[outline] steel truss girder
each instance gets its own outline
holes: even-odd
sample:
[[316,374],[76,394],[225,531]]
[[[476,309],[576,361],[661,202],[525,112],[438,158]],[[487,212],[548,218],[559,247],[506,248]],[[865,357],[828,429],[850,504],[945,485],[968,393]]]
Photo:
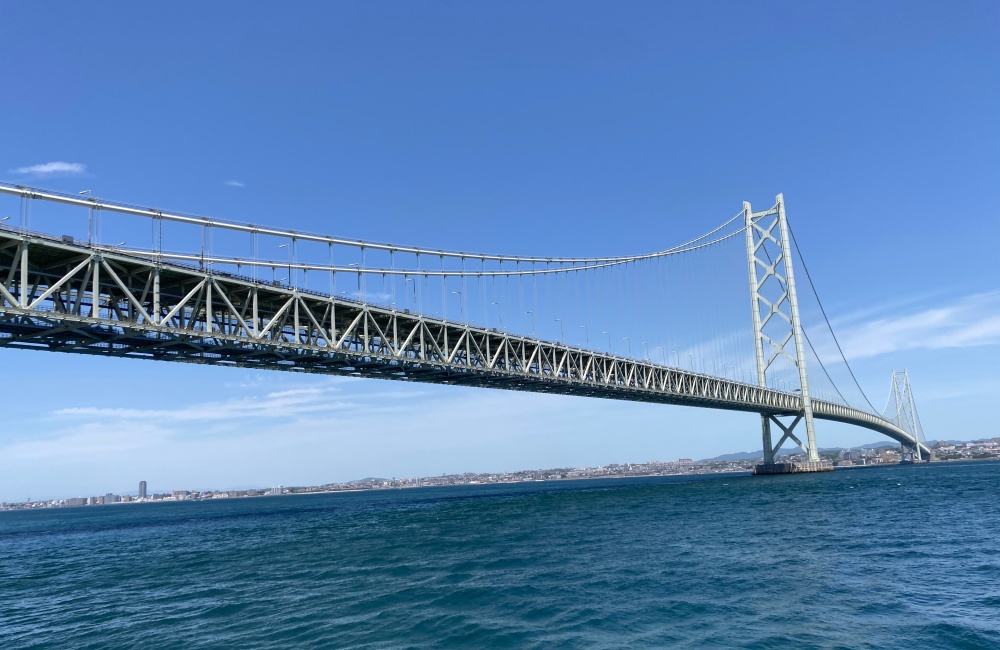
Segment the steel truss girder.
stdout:
[[[755,412],[774,416],[798,414],[803,409],[799,395],[536,339],[327,296],[173,264],[163,264],[44,237],[0,230],[0,347],[8,347],[329,374],[348,375],[574,395]],[[813,402],[816,415],[858,423],[904,441],[909,436],[893,424],[833,403]]]

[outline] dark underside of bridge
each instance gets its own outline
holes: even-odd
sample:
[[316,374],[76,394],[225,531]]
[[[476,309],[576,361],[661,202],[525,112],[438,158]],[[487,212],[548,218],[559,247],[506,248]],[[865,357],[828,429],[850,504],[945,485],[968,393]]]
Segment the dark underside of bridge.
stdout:
[[[236,368],[248,368],[429,383],[674,405],[718,408],[756,413],[761,411],[760,405],[736,405],[727,401],[712,402],[705,397],[689,398],[685,396],[646,393],[622,386],[586,386],[549,377],[539,377],[482,369],[464,369],[411,360],[406,360],[354,353],[315,351],[288,344],[234,342],[210,336],[184,335],[68,321],[63,317],[50,319],[0,312],[0,347],[123,358],[205,364]],[[774,415],[792,415],[777,410]]]

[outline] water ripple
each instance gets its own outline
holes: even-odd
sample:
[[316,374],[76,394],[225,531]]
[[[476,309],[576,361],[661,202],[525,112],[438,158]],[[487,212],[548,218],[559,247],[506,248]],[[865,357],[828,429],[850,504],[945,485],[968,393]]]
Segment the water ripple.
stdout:
[[996,493],[1000,462],[848,470],[822,475],[757,478],[730,476],[568,482],[0,513],[0,648],[425,648],[730,647],[753,648],[1000,648],[1000,510]]

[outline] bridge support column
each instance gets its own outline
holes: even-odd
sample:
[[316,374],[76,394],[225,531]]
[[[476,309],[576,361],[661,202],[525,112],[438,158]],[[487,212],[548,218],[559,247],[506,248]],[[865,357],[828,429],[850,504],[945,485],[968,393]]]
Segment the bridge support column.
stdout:
[[[787,426],[771,414],[762,414],[763,463],[755,468],[754,474],[771,474],[825,471],[832,470],[832,464],[820,460],[815,439],[812,406],[805,363],[804,338],[801,326],[794,277],[790,240],[782,194],[778,194],[774,208],[754,214],[749,202],[743,202],[758,385],[767,388],[767,371],[778,358],[783,357],[792,362],[798,371],[799,387],[799,410],[793,422]],[[775,463],[775,455],[787,439],[793,439],[806,454],[808,460],[803,463]],[[791,431],[800,421],[804,422],[807,444],[803,444]],[[772,446],[770,426],[773,422],[784,432],[777,445]],[[786,347],[791,341],[793,345],[794,357]],[[769,358],[765,359],[765,341],[768,347]],[[758,266],[764,276],[758,279]],[[762,304],[767,314],[762,317]]]
[[931,458],[925,456],[922,452],[918,443],[915,442],[911,444],[902,443],[900,447],[900,464],[913,464],[923,462],[930,462]]
[[766,465],[772,465],[774,462],[774,451],[772,446],[772,442],[770,424],[770,416],[766,415],[761,415],[762,427],[763,453],[763,463]]
[[[798,415],[787,425],[773,415],[762,415],[764,432],[764,461],[753,469],[753,475],[767,475],[793,473],[823,472],[834,470],[831,462],[818,459],[813,459],[808,447],[794,434],[793,430],[803,419],[803,415]],[[785,441],[789,439],[796,443],[807,455],[807,460],[803,462],[777,462],[775,458]],[[783,433],[777,444],[772,447],[770,427],[772,423],[780,429]]]
[[814,429],[813,413],[806,369],[803,341],[804,337],[799,316],[798,304],[794,278],[791,248],[783,198],[783,194],[778,194],[776,198],[778,209],[778,217],[783,263],[785,268],[787,293],[791,315],[791,324],[796,356],[796,363],[800,380],[800,391],[804,421],[807,435],[807,450],[809,463],[819,462]]

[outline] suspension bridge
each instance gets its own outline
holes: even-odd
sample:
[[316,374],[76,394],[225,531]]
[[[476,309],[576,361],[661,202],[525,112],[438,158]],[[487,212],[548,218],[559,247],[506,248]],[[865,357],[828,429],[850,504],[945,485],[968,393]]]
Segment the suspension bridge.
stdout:
[[[893,373],[887,406],[877,410],[860,387],[834,333],[789,225],[782,195],[768,209],[755,212],[749,203],[723,224],[671,248],[638,255],[594,257],[550,257],[469,253],[355,240],[155,209],[95,198],[87,190],[74,194],[0,183],[0,194],[17,212],[0,219],[0,347],[485,387],[759,413],[765,459],[755,474],[827,471],[833,467],[819,456],[814,425],[816,419],[847,423],[876,431],[900,443],[904,463],[930,459],[907,373]],[[807,462],[779,462],[778,453],[788,441],[803,449]],[[804,271],[809,292],[796,291],[796,271]]]

